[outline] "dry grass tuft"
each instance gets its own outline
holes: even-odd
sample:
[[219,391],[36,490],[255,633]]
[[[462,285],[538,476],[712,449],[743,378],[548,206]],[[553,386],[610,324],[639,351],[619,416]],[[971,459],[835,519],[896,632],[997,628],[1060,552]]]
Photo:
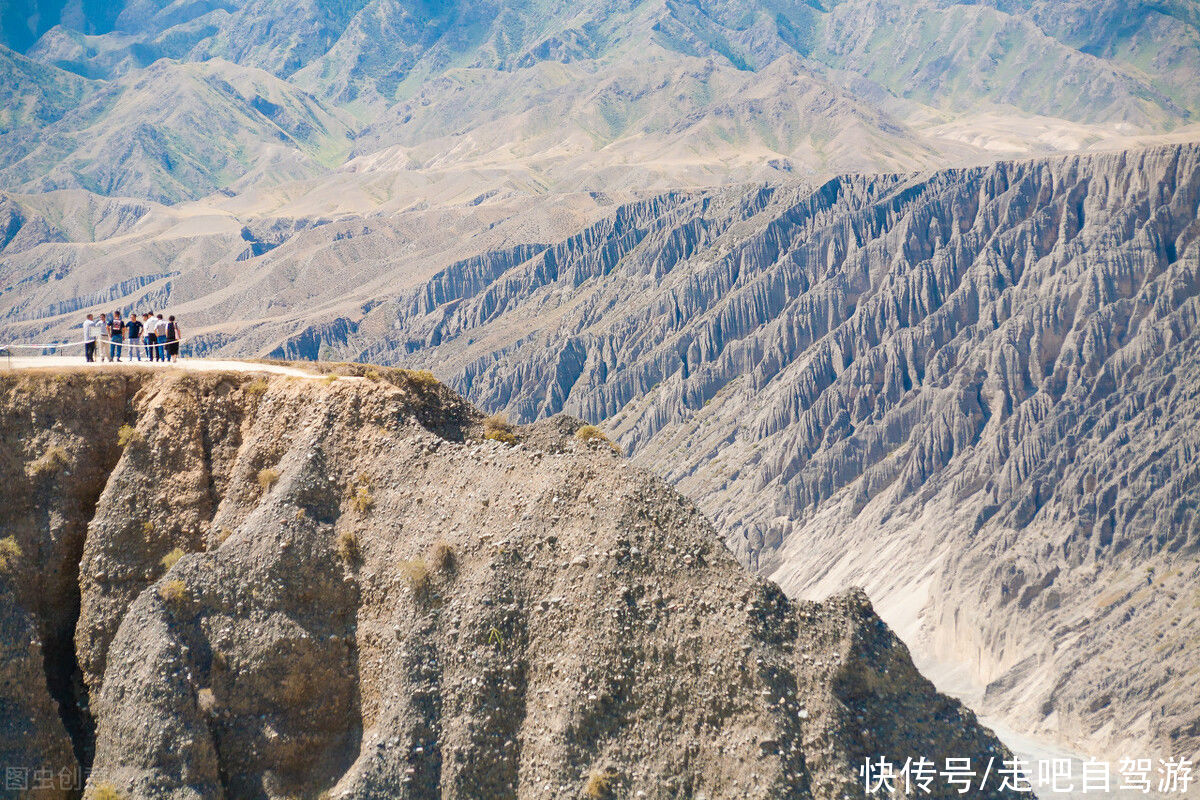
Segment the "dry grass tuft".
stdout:
[[370,490],[367,486],[359,486],[352,498],[352,502],[353,506],[358,513],[363,514],[367,513],[373,507],[375,502],[374,497]]
[[614,443],[609,438],[600,428],[594,425],[584,425],[576,431],[575,435],[576,439],[584,443],[601,442],[607,445],[615,452],[621,454],[620,448]]
[[267,468],[259,471],[257,475],[257,482],[263,494],[268,493],[278,481],[279,477],[279,472],[271,468]]
[[118,444],[121,448],[126,448],[129,444],[142,441],[141,435],[132,425],[124,424],[118,430],[118,434],[117,438]]
[[202,713],[208,716],[213,716],[217,709],[217,701],[214,693],[211,688],[203,688],[197,694],[197,704]]
[[171,607],[176,608],[181,607],[189,598],[189,594],[185,581],[178,579],[165,581],[159,588],[159,594],[164,603]]
[[168,571],[186,554],[182,549],[177,547],[164,556],[160,561],[165,571]]
[[443,540],[439,540],[432,547],[429,553],[427,561],[434,572],[445,573],[450,572],[455,568],[456,562],[456,555],[452,545]]
[[359,548],[357,536],[355,532],[348,530],[343,530],[338,534],[337,541],[337,551],[340,557],[347,563],[351,563],[358,559],[359,555]]
[[232,530],[226,527],[222,527],[217,534],[218,545],[224,544],[234,533]]
[[67,466],[70,460],[67,451],[61,445],[51,445],[41,456],[29,465],[29,471],[34,476],[43,476],[55,473]]
[[23,551],[16,540],[15,536],[11,535],[0,539],[0,573],[9,573],[15,570],[18,562],[23,555]]
[[142,524],[142,532],[144,537],[148,538],[156,531],[156,527],[153,521],[147,521]]
[[264,394],[268,388],[268,382],[264,379],[258,378],[243,384],[243,390],[248,394],[252,396],[258,397]]
[[360,514],[365,514],[374,507],[375,499],[371,490],[372,484],[371,477],[365,472],[360,472],[355,478],[356,488],[352,487],[351,492],[351,502],[354,509]]
[[615,775],[610,771],[604,772],[593,772],[589,777],[585,785],[583,795],[588,800],[606,800],[614,796]]
[[86,796],[88,800],[124,800],[123,795],[117,790],[113,784],[106,782],[98,784],[95,789]]
[[513,432],[513,427],[504,415],[499,413],[487,417],[483,423],[485,439],[497,441],[509,445],[515,444],[517,439]]
[[420,559],[400,561],[397,569],[416,599],[422,600],[428,597],[431,589],[431,577],[429,568],[425,561]]
[[503,413],[496,413],[485,418],[483,424],[485,431],[502,431],[511,432],[513,428],[511,424]]

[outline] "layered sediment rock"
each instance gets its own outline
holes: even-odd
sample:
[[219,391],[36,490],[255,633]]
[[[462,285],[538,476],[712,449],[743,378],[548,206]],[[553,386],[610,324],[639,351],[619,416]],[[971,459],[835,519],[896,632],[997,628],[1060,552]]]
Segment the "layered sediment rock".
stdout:
[[925,662],[966,666],[994,712],[1097,751],[1136,749],[1190,755],[1200,744],[1195,704],[1195,582],[1200,572],[1200,473],[1195,465],[1200,303],[1200,146],[1195,144],[910,175],[849,176],[822,185],[678,196],[634,206],[507,271],[468,294],[427,309],[417,292],[397,304],[389,343],[361,342],[372,359],[431,365],[476,403],[529,420],[564,411],[607,426],[638,462],[669,478],[717,521],[735,554],[797,595],[820,597],[854,582],[865,585],[883,614],[921,648]]

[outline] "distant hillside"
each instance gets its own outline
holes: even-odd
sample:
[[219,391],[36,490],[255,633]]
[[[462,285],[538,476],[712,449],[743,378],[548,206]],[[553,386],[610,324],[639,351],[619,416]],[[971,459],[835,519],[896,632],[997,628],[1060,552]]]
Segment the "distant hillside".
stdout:
[[[1195,4],[1104,4],[1097,10],[1070,3],[941,4],[925,0],[850,0],[841,3],[621,2],[438,3],[379,0],[328,3],[311,1],[294,5],[264,2],[130,3],[114,6],[10,3],[3,35],[20,111],[7,133],[0,126],[0,187],[22,191],[71,188],[171,202],[326,174],[352,156],[386,155],[355,167],[435,180],[447,169],[467,174],[502,163],[522,165],[542,193],[594,189],[610,179],[688,186],[859,170],[908,170],[1017,154],[1124,144],[1192,124],[1200,107],[1200,37]],[[194,120],[221,121],[205,142],[196,142]]]

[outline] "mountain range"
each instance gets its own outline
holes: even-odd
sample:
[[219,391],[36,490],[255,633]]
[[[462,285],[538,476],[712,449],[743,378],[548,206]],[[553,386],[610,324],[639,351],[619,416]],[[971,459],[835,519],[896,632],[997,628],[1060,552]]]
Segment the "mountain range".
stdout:
[[613,189],[657,189],[854,170],[905,170],[1019,154],[1139,142],[1191,128],[1200,105],[1197,11],[1195,3],[950,3],[927,0],[863,0],[760,3],[592,0],[588,2],[304,2],[224,2],[6,3],[2,62],[16,93],[0,136],[0,186],[20,193],[72,188],[171,203],[347,170],[446,181],[453,175],[498,172],[492,188],[524,193]]
[[71,2],[4,2],[0,134],[0,341],[72,341],[84,310],[169,309],[179,315],[192,354],[361,361],[427,368],[484,409],[526,423],[565,412],[603,426],[636,463],[668,479],[714,520],[734,555],[796,596],[816,599],[861,584],[925,672],[1006,723],[1097,753],[1187,755],[1200,751],[1195,637],[1200,541],[1196,425],[1200,178],[1200,3],[869,0],[838,2],[306,2]]

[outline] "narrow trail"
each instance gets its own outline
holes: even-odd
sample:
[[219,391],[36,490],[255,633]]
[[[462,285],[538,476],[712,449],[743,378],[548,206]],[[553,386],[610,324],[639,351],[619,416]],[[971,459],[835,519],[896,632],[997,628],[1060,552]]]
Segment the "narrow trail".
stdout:
[[[170,363],[125,360],[120,362],[85,362],[82,356],[14,356],[10,358],[0,355],[0,370],[53,369],[77,369],[84,370],[124,368],[155,370],[179,370],[193,372],[220,371],[255,372],[275,374],[301,378],[324,379],[330,377],[317,371],[295,367],[247,361],[194,358],[186,358]],[[353,379],[343,375],[342,379]]]

